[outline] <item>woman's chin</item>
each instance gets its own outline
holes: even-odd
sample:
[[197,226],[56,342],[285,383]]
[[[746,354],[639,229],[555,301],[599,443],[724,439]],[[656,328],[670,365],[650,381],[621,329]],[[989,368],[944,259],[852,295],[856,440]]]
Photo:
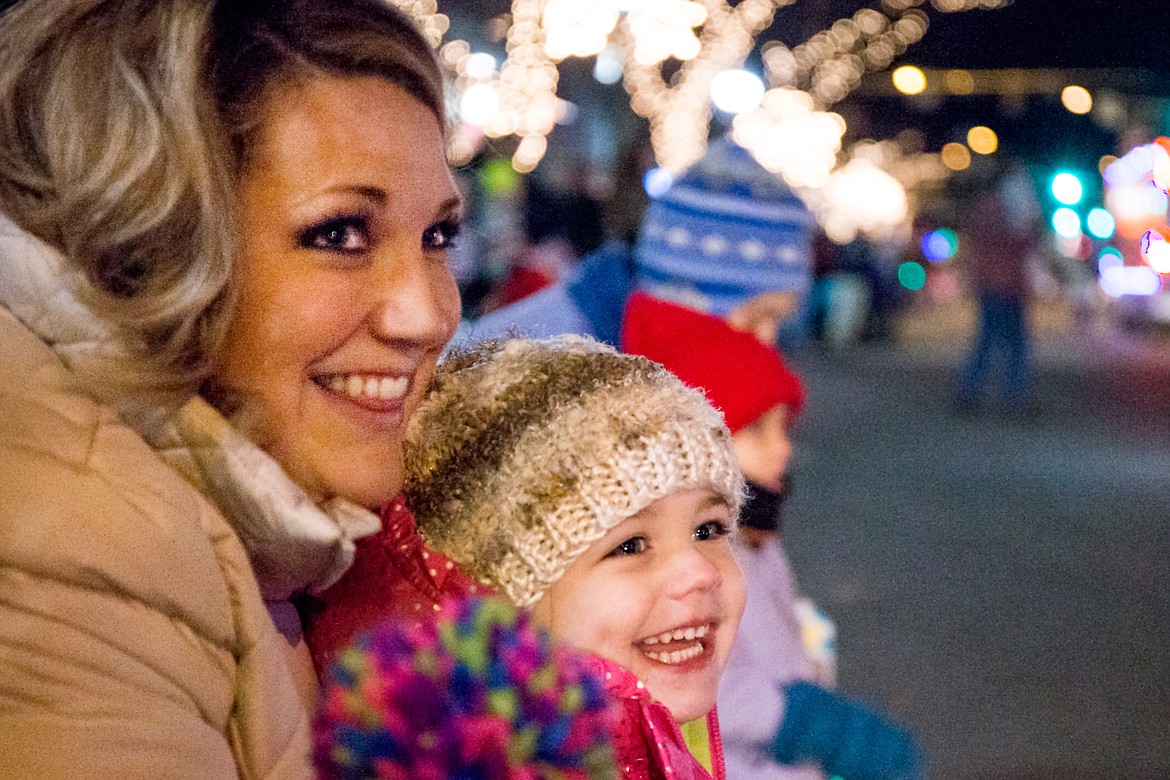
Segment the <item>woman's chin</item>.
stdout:
[[288,475],[319,505],[337,499],[344,499],[358,505],[376,510],[387,504],[401,492],[403,485],[403,467],[400,459],[392,459],[354,456],[345,460],[353,465],[349,468],[337,468],[331,462],[328,468],[308,469],[299,469],[294,466],[285,466]]

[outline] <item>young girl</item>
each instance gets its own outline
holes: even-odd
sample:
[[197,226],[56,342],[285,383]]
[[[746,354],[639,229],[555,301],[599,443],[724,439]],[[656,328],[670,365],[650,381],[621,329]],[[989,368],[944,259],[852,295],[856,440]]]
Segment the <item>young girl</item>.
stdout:
[[[726,426],[704,397],[655,363],[574,335],[542,341],[489,342],[446,360],[406,434],[407,495],[427,542],[476,578],[503,593],[557,639],[598,656],[610,690],[622,701],[625,716],[614,747],[625,778],[724,778],[714,707],[716,691],[744,606],[744,584],[729,544],[744,490]],[[678,724],[706,717],[711,729],[710,774],[686,749]]]

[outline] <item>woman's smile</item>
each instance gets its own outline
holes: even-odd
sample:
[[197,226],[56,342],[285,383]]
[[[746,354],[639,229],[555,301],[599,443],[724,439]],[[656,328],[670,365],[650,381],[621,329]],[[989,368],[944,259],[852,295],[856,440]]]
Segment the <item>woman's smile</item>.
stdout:
[[387,411],[400,410],[410,382],[408,377],[401,376],[397,377],[374,374],[351,373],[325,375],[314,379],[321,387],[372,411]]

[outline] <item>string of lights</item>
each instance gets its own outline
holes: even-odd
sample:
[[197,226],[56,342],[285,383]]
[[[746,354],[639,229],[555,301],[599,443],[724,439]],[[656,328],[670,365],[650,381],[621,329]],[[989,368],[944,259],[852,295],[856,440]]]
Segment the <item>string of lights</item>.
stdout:
[[[743,66],[762,31],[771,25],[777,12],[797,0],[598,0],[586,5],[575,0],[512,0],[510,13],[493,21],[503,31],[506,55],[502,63],[458,39],[441,45],[440,58],[453,75],[453,111],[457,126],[451,134],[449,153],[456,164],[470,160],[488,138],[517,137],[511,166],[521,173],[533,170],[547,152],[547,137],[568,107],[557,95],[558,64],[571,57],[604,57],[616,64],[632,110],[649,122],[651,144],[658,166],[668,173],[680,172],[703,154],[713,113],[712,86],[720,76]],[[848,240],[859,231],[879,234],[904,219],[911,200],[905,190],[944,172],[938,155],[922,155],[915,165],[932,173],[907,177],[905,156],[859,149],[841,151],[846,121],[828,109],[856,88],[865,72],[883,69],[925,34],[929,22],[925,7],[946,13],[1000,7],[1004,0],[883,0],[877,7],[860,9],[793,48],[773,41],[762,49],[766,84],[756,106],[737,115],[733,122],[733,137],[809,202],[835,240]],[[433,0],[390,0],[418,18],[436,45],[451,25]],[[881,191],[882,214],[862,215],[849,192],[858,185]],[[895,158],[903,175],[894,174]]]

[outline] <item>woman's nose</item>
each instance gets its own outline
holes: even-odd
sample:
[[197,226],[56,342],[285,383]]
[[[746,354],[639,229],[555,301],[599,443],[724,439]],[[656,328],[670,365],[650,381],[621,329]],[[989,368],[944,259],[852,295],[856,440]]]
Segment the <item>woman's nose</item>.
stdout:
[[446,263],[442,258],[430,256],[419,247],[410,252],[400,251],[385,259],[373,276],[375,308],[372,314],[372,327],[377,337],[390,341],[407,341],[426,346],[444,345],[453,335],[459,319],[460,307],[459,293],[454,279]]

